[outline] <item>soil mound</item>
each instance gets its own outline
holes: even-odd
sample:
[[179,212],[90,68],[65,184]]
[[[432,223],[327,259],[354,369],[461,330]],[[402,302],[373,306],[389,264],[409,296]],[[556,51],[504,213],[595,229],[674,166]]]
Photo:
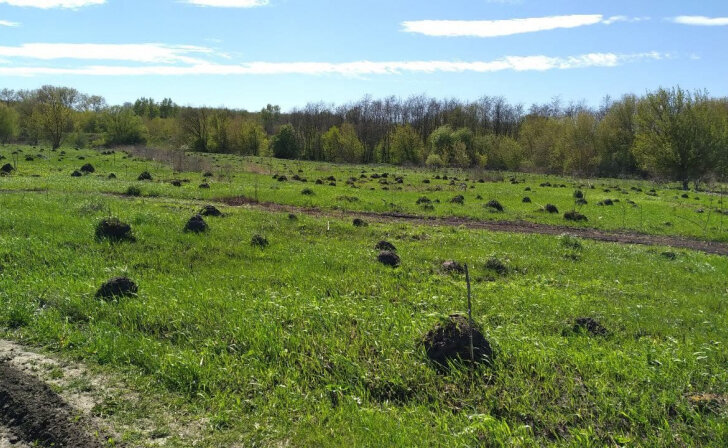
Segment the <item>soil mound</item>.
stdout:
[[136,284],[133,281],[126,277],[116,277],[108,281],[101,286],[96,293],[96,298],[111,299],[121,297],[126,297],[136,295],[138,288]]
[[550,213],[554,214],[559,212],[558,208],[555,205],[551,204],[546,204],[543,209],[544,210],[549,213]]
[[604,336],[608,334],[608,330],[600,323],[596,320],[590,317],[581,317],[576,319],[573,329],[576,332],[587,331],[593,335],[598,336]]
[[399,266],[401,262],[400,257],[395,253],[391,251],[385,251],[380,252],[377,258],[378,261],[383,264],[388,266],[395,267]]
[[151,175],[148,171],[144,171],[138,176],[138,180],[140,181],[144,181],[148,180],[150,181],[153,179]]
[[199,214],[202,216],[210,216],[217,217],[222,216],[222,212],[214,206],[212,205],[206,205],[200,210]]
[[88,163],[86,164],[84,164],[80,169],[81,172],[86,173],[94,173],[95,171],[95,169],[92,164]]
[[269,245],[269,241],[264,236],[257,234],[251,238],[251,246],[257,247],[262,249],[268,246]]
[[499,212],[503,212],[504,208],[500,202],[496,200],[490,200],[486,205],[486,207]]
[[391,243],[387,241],[382,240],[377,243],[375,247],[376,250],[385,251],[396,252],[396,247]]
[[360,218],[355,218],[352,222],[352,224],[356,227],[364,227],[368,225],[365,221]]
[[441,266],[442,270],[447,273],[456,273],[461,274],[465,272],[463,265],[456,261],[452,260],[448,260],[443,262]]
[[8,174],[15,170],[15,168],[9,163],[7,163],[1,167],[0,168],[0,172],[7,174]]
[[113,241],[135,241],[131,231],[131,226],[114,217],[110,218],[105,218],[97,224],[95,234],[97,239],[107,239]]
[[584,215],[578,212],[574,211],[569,211],[564,214],[564,218],[567,220],[577,222],[584,222],[588,221],[588,218]]
[[[440,367],[448,367],[448,362],[460,361],[489,364],[493,358],[493,352],[489,342],[485,338],[481,330],[475,325],[471,326],[469,320],[463,315],[453,314],[444,322],[439,323],[425,335],[422,341],[428,358]],[[473,351],[471,359],[470,344],[470,336],[472,332]]]
[[201,215],[197,214],[190,218],[184,227],[184,231],[187,232],[201,233],[208,230],[208,225],[204,220]]

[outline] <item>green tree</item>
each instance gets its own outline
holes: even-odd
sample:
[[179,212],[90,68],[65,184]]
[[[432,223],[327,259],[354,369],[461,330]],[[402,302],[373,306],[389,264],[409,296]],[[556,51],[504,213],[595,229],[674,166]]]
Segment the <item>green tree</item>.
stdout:
[[274,157],[286,159],[294,159],[298,157],[299,151],[299,146],[296,138],[294,126],[287,124],[282,126],[281,126],[277,134],[271,139],[270,145]]
[[265,131],[261,125],[251,120],[244,120],[240,127],[239,142],[239,146],[243,154],[248,155],[263,155],[268,145],[268,140]]
[[209,152],[212,130],[211,120],[212,110],[205,108],[194,108],[188,107],[181,110],[178,116],[178,120],[183,140],[193,149],[198,151],[205,152]]
[[0,104],[0,143],[6,143],[17,136],[19,131],[18,122],[18,113],[13,109],[4,104]]
[[329,161],[353,163],[362,161],[364,154],[364,146],[358,137],[352,124],[344,123],[341,127],[333,126],[325,133],[321,136],[321,144],[324,151],[324,157]]
[[37,116],[38,122],[45,135],[50,141],[54,149],[59,148],[62,142],[64,134],[73,129],[72,115],[74,107],[80,98],[79,92],[75,89],[64,87],[58,87],[46,85],[37,90],[35,95],[36,99],[36,107],[34,111]]
[[597,127],[596,134],[600,165],[599,169],[601,175],[610,176],[633,174],[637,172],[637,163],[632,152],[635,140],[636,128],[637,97],[633,95],[627,95],[611,105]]
[[637,129],[634,151],[634,155],[642,167],[652,174],[681,181],[686,191],[691,180],[697,184],[717,163],[721,142],[720,132],[721,128],[720,117],[705,94],[699,92],[691,94],[679,88],[668,90],[662,89],[649,93],[638,103],[636,119]]
[[409,125],[401,125],[394,128],[390,135],[390,140],[391,144],[390,149],[389,160],[381,160],[386,163],[403,164],[409,163],[418,164],[422,162],[424,155],[424,144],[421,138],[415,129]]
[[137,116],[132,109],[119,106],[115,106],[108,109],[104,114],[103,124],[105,131],[106,143],[109,145],[127,145],[146,143],[147,130],[141,117]]

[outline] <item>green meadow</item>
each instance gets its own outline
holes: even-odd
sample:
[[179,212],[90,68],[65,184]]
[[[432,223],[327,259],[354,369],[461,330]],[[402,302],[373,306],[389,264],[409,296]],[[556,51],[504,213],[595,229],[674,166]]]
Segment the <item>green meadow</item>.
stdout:
[[[210,155],[178,162],[178,172],[169,164],[126,155],[65,148],[55,151],[13,146],[0,149],[0,166],[17,158],[17,170],[0,179],[0,335],[127,377],[146,402],[172,403],[163,411],[199,423],[194,446],[724,446],[728,445],[728,258],[666,247],[600,243],[567,236],[525,235],[398,223],[374,223],[357,228],[346,217],[326,215],[335,210],[464,217],[482,220],[517,220],[728,241],[720,193],[679,191],[676,185],[606,179],[593,180],[505,173],[343,165]],[[429,361],[422,342],[426,334],[450,315],[468,311],[465,276],[441,268],[447,259],[468,265],[472,282],[473,318],[494,350],[491,364],[456,363],[443,370]],[[239,197],[278,204],[320,208],[321,214],[287,213],[226,205],[224,199]],[[111,215],[131,225],[134,240],[114,242],[94,237],[97,223]],[[137,295],[106,300],[95,297],[100,284],[116,276],[130,277],[139,287]],[[211,202],[225,215],[204,218],[210,228],[201,234],[182,231],[188,219]],[[394,244],[402,263],[396,269],[377,262],[376,244],[383,239]],[[142,428],[118,435],[109,445],[155,446]],[[188,434],[161,431],[165,446],[192,446]],[[109,406],[98,413],[117,413],[121,419],[142,419],[139,410]],[[597,334],[574,325],[584,316],[599,322],[605,331]],[[563,212],[577,209],[589,219],[579,224],[564,220]],[[88,162],[96,171],[72,178],[70,174]],[[269,240],[267,248],[250,244],[256,234]],[[495,198],[505,207],[502,213],[484,205]],[[588,204],[575,205],[574,190],[581,190]],[[539,211],[545,203],[558,206],[558,215]],[[152,174],[152,181],[135,180],[143,170]],[[432,200],[429,208],[415,202],[423,196]],[[457,194],[465,196],[463,205],[450,202]],[[596,205],[605,199],[620,200],[611,206]],[[492,269],[494,259],[504,268]]]

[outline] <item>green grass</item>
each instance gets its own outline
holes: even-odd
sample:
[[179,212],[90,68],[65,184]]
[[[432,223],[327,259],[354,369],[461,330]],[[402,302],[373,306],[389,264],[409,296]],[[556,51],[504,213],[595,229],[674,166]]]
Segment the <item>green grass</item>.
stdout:
[[[300,206],[371,212],[400,212],[430,216],[453,216],[487,220],[523,220],[541,223],[703,238],[718,241],[728,241],[728,206],[721,195],[701,192],[687,192],[688,197],[674,184],[656,184],[644,181],[622,181],[611,179],[582,180],[550,176],[451,170],[432,171],[388,166],[335,165],[323,163],[286,161],[226,155],[202,155],[193,172],[174,173],[171,167],[135,158],[126,158],[124,153],[102,155],[95,151],[65,149],[66,154],[28,147],[7,147],[0,152],[10,160],[12,151],[20,149],[18,172],[0,181],[0,190],[27,190],[42,189],[70,192],[126,193],[130,187],[138,188],[142,196],[208,200],[243,196],[261,201]],[[96,173],[80,178],[71,178],[70,173],[88,161],[96,167]],[[563,213],[575,208],[588,217],[588,223],[575,223],[564,220]],[[484,206],[490,199],[498,199],[505,207],[504,213],[497,213]],[[573,194],[577,188],[584,192],[588,205],[575,206]],[[209,181],[210,189],[199,189],[205,170],[215,174]],[[330,177],[337,178],[336,186],[315,185],[314,180]],[[155,177],[153,182],[138,182],[137,177],[145,169]],[[415,203],[423,195],[435,202],[431,210]],[[379,184],[380,179],[370,179],[371,174],[387,172],[389,185]],[[561,213],[549,214],[539,210],[546,204],[555,204]],[[462,194],[466,198],[463,205],[449,203],[453,197]],[[457,177],[459,181],[433,179],[437,174]],[[286,174],[288,182],[276,182],[272,174]],[[598,206],[605,199],[620,200],[612,206]],[[189,180],[177,188],[169,182],[174,179]],[[25,154],[41,154],[31,162],[24,161]],[[305,183],[291,180],[296,173],[309,181]],[[403,176],[403,184],[394,183],[394,176]],[[353,187],[346,184],[347,178],[357,178]],[[513,185],[508,181],[513,175],[521,182]],[[532,203],[522,203],[523,196],[531,197]],[[116,173],[117,179],[106,179],[110,172]],[[308,188],[314,194],[301,194]],[[556,186],[540,187],[547,182]],[[369,178],[361,179],[362,172]]]
[[[400,210],[424,214],[468,216],[483,219],[520,219],[567,224],[563,219],[532,212],[539,202],[555,203],[565,212],[575,188],[538,188],[545,181],[572,184],[568,179],[518,175],[528,183],[476,183],[462,207],[444,202],[459,192],[444,181],[420,182],[433,173],[396,169],[406,177],[401,191],[385,191],[373,181],[355,190],[342,181],[360,171],[396,171],[391,167],[342,166],[211,156],[211,190],[198,190],[201,173],[174,174],[169,166],[66,148],[67,156],[25,162],[23,154],[41,151],[24,146],[17,174],[0,178],[0,290],[0,335],[42,346],[130,379],[145,398],[134,406],[113,396],[100,405],[98,413],[122,415],[154,437],[170,437],[166,446],[211,446],[605,446],[728,446],[728,357],[724,346],[728,338],[728,258],[657,247],[623,246],[562,237],[506,234],[447,227],[421,227],[396,223],[356,228],[347,220],[300,215],[291,221],[287,214],[220,206],[226,216],[206,219],[211,230],[199,235],[182,232],[185,223],[208,199],[243,195],[286,204],[391,212],[390,201]],[[583,189],[590,204],[580,210],[590,218],[588,225],[606,229],[619,228],[620,207],[593,206],[602,197],[633,198],[645,215],[639,228],[630,208],[630,229],[724,240],[714,213],[704,234],[683,215],[705,219],[720,197],[699,193],[682,200],[677,191],[662,188],[654,198],[630,189],[631,185],[649,190],[647,183],[598,180],[594,190]],[[469,264],[473,281],[474,316],[497,353],[492,367],[458,368],[442,374],[429,362],[419,340],[448,314],[465,311],[465,282],[461,275],[441,273],[440,264],[451,258]],[[94,239],[95,224],[110,214],[131,224],[137,241],[113,244]],[[139,296],[106,302],[93,297],[101,283],[117,275],[128,275],[139,284]],[[394,242],[403,261],[395,270],[377,263],[374,245],[382,238]],[[147,412],[175,413],[184,421],[197,421],[199,427],[186,439],[163,418],[144,420]],[[573,332],[575,317],[594,317],[610,331],[606,337]],[[273,173],[302,170],[309,183],[275,181],[264,166],[268,162]],[[482,204],[495,197],[507,207],[504,214],[485,212]],[[442,200],[429,212],[413,204],[422,195]],[[90,161],[97,173],[74,179],[69,173]],[[485,267],[493,256],[509,267],[503,276]],[[631,194],[603,193],[601,184],[618,184]],[[333,175],[339,180],[337,187],[313,184],[312,180]],[[534,205],[519,204],[525,186],[531,186]],[[271,243],[264,250],[249,244],[258,233]],[[132,186],[140,187],[142,196],[114,196]],[[126,434],[129,446],[144,444],[143,435]],[[151,171],[155,182],[134,181],[143,170]],[[173,178],[192,180],[177,188],[168,183]],[[359,197],[358,203],[336,200],[343,195]],[[670,218],[673,227],[650,225]],[[315,195],[300,195],[307,186]],[[444,191],[425,191],[438,184]],[[9,159],[11,147],[0,150]]]
[[[209,218],[210,232],[200,235],[182,233],[183,224],[201,204],[173,198],[124,198],[52,190],[44,193],[7,193],[0,195],[0,324],[9,336],[36,343],[119,372],[141,376],[154,393],[181,397],[180,411],[206,417],[202,432],[208,446],[264,446],[288,444],[295,446],[431,446],[644,445],[725,446],[728,441],[725,407],[703,409],[687,399],[692,394],[728,395],[727,357],[724,346],[728,333],[727,259],[681,250],[674,261],[660,255],[666,249],[623,246],[535,235],[516,235],[392,224],[355,228],[348,222],[301,217],[291,222],[286,215],[226,207],[224,218]],[[439,273],[439,264],[448,258],[466,262],[471,266],[476,318],[498,353],[493,366],[441,374],[428,362],[418,340],[444,316],[465,309],[464,279]],[[109,212],[132,225],[137,242],[113,244],[94,240],[94,225]],[[140,296],[106,303],[93,297],[98,286],[113,275],[128,275],[140,285]],[[404,264],[393,270],[375,262],[374,244],[383,238],[395,242]],[[594,316],[611,331],[605,338],[575,333],[570,330],[577,316]],[[499,277],[484,267],[490,257],[502,259],[511,271]],[[249,245],[253,234],[266,235],[271,245],[263,250]]]

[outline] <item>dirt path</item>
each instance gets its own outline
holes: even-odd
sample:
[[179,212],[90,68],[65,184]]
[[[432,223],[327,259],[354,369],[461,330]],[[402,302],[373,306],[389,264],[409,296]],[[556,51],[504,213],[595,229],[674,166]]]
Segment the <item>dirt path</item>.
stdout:
[[560,235],[565,233],[587,239],[624,244],[655,245],[694,250],[706,253],[728,256],[728,244],[685,237],[599,230],[593,228],[562,226],[536,223],[524,221],[487,221],[458,217],[430,217],[398,213],[359,212],[355,211],[328,210],[270,203],[259,203],[243,197],[217,199],[218,201],[231,206],[245,206],[270,211],[305,214],[318,217],[329,216],[339,218],[360,218],[378,222],[405,222],[417,225],[464,227],[470,229],[476,229],[500,232],[529,234]]
[[0,420],[9,433],[8,445],[24,442],[33,446],[75,447],[82,448],[100,447],[103,446],[89,435],[87,423],[82,417],[45,383],[33,376],[13,366],[6,360],[0,359]]

